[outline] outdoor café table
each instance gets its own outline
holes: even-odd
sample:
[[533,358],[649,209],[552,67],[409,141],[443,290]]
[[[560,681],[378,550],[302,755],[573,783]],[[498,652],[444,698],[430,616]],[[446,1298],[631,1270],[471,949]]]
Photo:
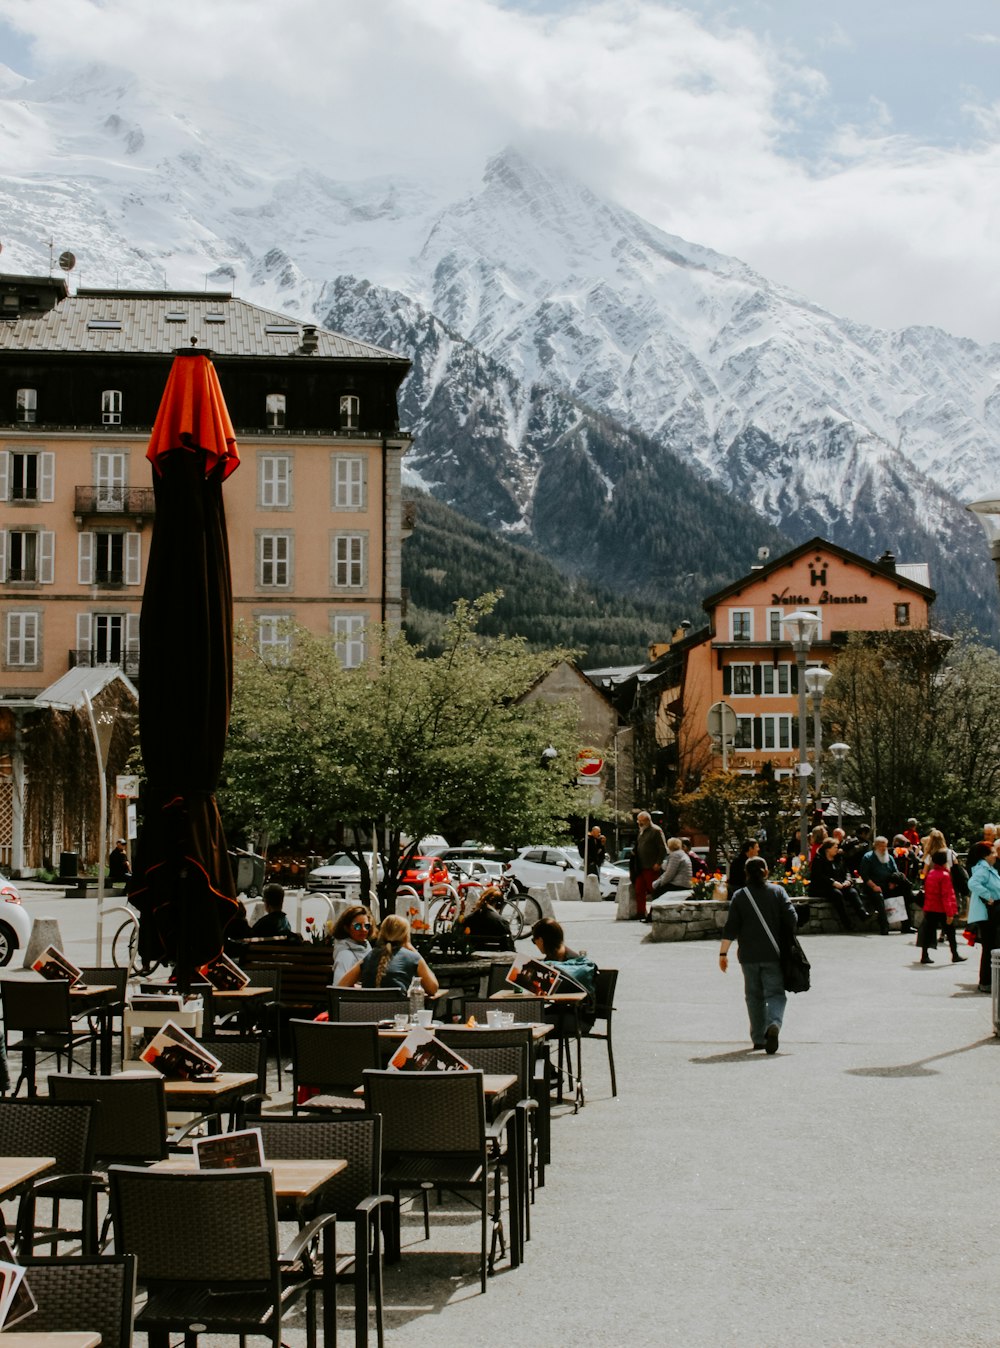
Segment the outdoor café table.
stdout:
[[[219,1116],[233,1107],[241,1092],[257,1083],[257,1076],[253,1073],[221,1072],[211,1079],[180,1080],[164,1078],[164,1090],[167,1112],[206,1113],[214,1116],[214,1122],[209,1125],[211,1133],[221,1131]],[[147,1075],[157,1070],[152,1068],[144,1070],[140,1067],[115,1074],[124,1077]]]
[[54,1166],[55,1162],[54,1158],[44,1157],[31,1157],[5,1156],[0,1158],[0,1198],[5,1197],[16,1191],[38,1175]]
[[273,987],[249,985],[239,989],[212,990],[211,995],[212,1016],[252,1015],[261,1009],[255,1005],[273,994]]
[[4,1348],[98,1348],[102,1341],[101,1334],[90,1331],[68,1332],[55,1332],[51,1331],[37,1332],[14,1330],[4,1332],[0,1330],[0,1341]]
[[[332,1159],[290,1159],[264,1160],[263,1168],[271,1170],[274,1178],[275,1198],[290,1200],[299,1206],[325,1184],[348,1168],[348,1160],[336,1158]],[[197,1170],[197,1162],[193,1156],[176,1156],[154,1163],[150,1168],[154,1170],[181,1173]]]

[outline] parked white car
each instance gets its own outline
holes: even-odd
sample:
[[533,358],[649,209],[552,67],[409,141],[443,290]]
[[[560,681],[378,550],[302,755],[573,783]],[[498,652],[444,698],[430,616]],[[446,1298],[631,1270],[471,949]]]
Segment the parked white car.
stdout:
[[[585,875],[583,861],[577,850],[571,847],[523,847],[506,868],[522,890],[569,878],[575,879],[582,890]],[[602,898],[615,899],[618,882],[626,875],[628,870],[606,863],[600,869],[599,882]]]
[[32,919],[23,905],[17,888],[9,881],[3,879],[0,883],[0,967],[9,964],[16,951],[27,947],[31,933]]
[[[314,891],[331,891],[341,889],[350,885],[359,886],[361,882],[361,869],[348,854],[342,852],[333,855],[308,874],[305,887]],[[380,860],[376,865],[380,875],[382,870]],[[370,852],[365,858],[370,867]]]

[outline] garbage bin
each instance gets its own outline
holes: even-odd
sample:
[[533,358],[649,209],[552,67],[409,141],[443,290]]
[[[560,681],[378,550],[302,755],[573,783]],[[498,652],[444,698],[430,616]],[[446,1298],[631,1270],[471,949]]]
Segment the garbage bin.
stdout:
[[78,854],[75,852],[60,852],[59,879],[76,879],[78,874]]
[[1000,1036],[1000,948],[991,951],[991,999],[992,1021],[994,1035]]

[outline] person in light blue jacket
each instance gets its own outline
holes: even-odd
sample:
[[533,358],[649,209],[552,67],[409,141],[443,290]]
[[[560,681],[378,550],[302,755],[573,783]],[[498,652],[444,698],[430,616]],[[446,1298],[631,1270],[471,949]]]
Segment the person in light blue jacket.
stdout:
[[981,958],[979,974],[979,992],[990,993],[992,980],[991,965],[992,951],[998,943],[997,934],[1000,923],[1000,876],[995,867],[995,854],[991,844],[979,841],[969,849],[968,858],[970,897],[967,924],[975,929],[981,949]]

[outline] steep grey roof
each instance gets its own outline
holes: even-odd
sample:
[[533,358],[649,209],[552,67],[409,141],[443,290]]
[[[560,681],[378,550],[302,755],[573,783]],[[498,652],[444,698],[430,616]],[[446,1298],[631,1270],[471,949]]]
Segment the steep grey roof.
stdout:
[[[84,290],[60,302],[52,310],[0,321],[0,352],[62,352],[108,354],[171,354],[176,347],[188,347],[196,336],[198,348],[208,348],[217,356],[294,356],[301,350],[305,325],[300,321],[226,294],[187,292],[160,292]],[[406,362],[406,358],[378,347],[311,325],[315,329],[316,357],[351,360],[372,359]],[[121,324],[108,327],[93,324]]]

